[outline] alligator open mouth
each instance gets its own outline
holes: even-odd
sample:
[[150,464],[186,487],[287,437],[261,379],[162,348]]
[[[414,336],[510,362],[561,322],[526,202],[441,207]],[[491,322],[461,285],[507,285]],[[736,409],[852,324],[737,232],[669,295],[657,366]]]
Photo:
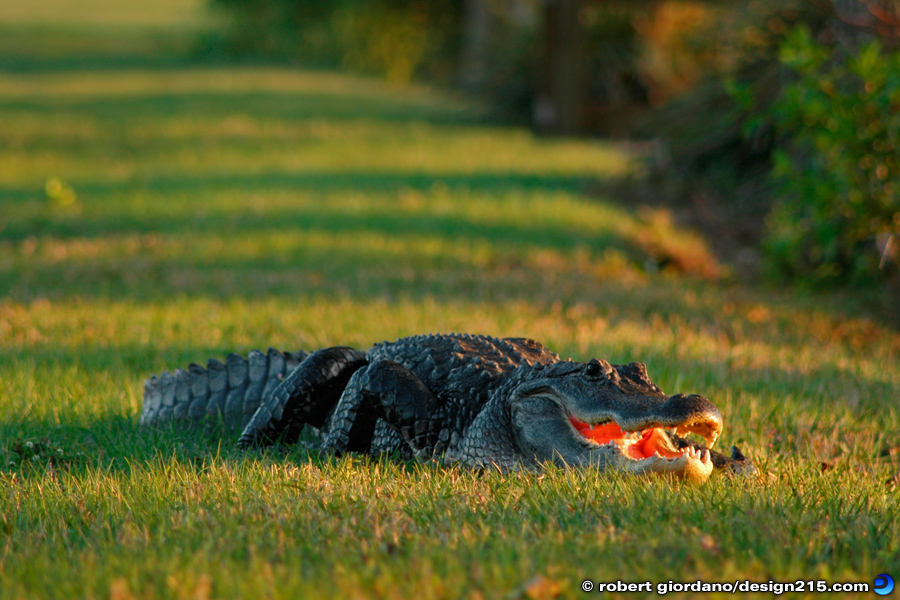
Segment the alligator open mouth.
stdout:
[[[709,449],[697,449],[690,445],[678,449],[663,427],[652,427],[637,431],[627,432],[613,421],[592,425],[569,415],[569,420],[578,433],[583,437],[599,445],[614,444],[624,456],[638,461],[651,458],[674,460],[687,458],[701,461],[704,465],[710,461]],[[671,427],[672,433],[680,433],[689,431]],[[715,442],[715,436],[711,436],[710,446]]]

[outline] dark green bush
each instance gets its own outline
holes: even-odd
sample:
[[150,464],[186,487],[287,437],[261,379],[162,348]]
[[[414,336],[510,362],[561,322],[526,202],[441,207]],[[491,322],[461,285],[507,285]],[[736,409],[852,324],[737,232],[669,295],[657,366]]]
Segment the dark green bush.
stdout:
[[212,7],[228,17],[223,46],[223,51],[242,56],[260,56],[282,58],[313,57],[316,65],[334,64],[339,58],[339,53],[330,31],[332,15],[344,5],[345,0],[318,2],[314,0],[210,0]]
[[408,81],[415,75],[430,75],[449,70],[448,63],[455,59],[461,11],[460,4],[449,0],[241,0],[211,0],[213,6],[226,14],[231,24],[224,37],[225,49],[237,55],[253,55],[291,60],[307,66],[322,67],[342,66],[360,72],[375,74],[397,81]]
[[879,42],[872,42],[849,54],[840,46],[818,44],[805,28],[800,27],[788,37],[781,50],[781,61],[794,79],[784,87],[769,113],[777,134],[785,144],[773,154],[773,173],[780,197],[767,222],[766,254],[778,273],[816,284],[858,284],[878,280],[881,254],[877,251],[876,238],[900,231],[900,52],[885,52]]

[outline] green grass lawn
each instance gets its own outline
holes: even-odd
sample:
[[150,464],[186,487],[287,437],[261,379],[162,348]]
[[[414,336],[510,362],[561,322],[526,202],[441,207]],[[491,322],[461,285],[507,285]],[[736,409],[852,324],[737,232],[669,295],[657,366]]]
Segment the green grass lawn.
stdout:
[[[0,10],[0,70],[0,598],[581,598],[581,581],[676,582],[792,581],[872,582],[879,572],[900,578],[900,492],[889,483],[900,463],[900,334],[861,312],[854,294],[800,295],[717,276],[697,239],[656,212],[631,208],[585,192],[633,170],[632,160],[620,147],[599,141],[541,139],[524,130],[484,124],[476,108],[423,88],[390,88],[372,80],[279,68],[209,66],[184,59],[159,61],[158,30],[143,31],[145,19],[159,27],[196,18],[188,2],[162,2],[141,17],[110,15],[110,4],[95,0],[85,20],[62,30],[39,26],[9,7]],[[711,398],[727,418],[722,447],[738,444],[763,471],[758,480],[715,476],[701,488],[580,470],[506,475],[295,452],[241,453],[227,437],[137,428],[143,380],[152,373],[255,348],[311,349],[340,344],[359,346],[433,330],[536,337],[565,357],[644,361],[663,390],[700,393]],[[683,257],[707,277],[656,266],[661,256]],[[44,52],[46,36],[66,40],[67,52]],[[181,16],[169,23],[161,11],[164,4]],[[34,6],[64,7],[62,0],[44,0]],[[121,46],[138,50],[122,62]]]

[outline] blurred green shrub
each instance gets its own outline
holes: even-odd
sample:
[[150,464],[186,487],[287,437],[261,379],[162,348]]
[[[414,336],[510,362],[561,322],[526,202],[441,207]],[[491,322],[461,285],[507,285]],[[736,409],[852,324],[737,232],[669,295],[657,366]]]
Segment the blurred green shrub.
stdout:
[[[748,250],[755,256],[764,234],[764,220],[773,207],[772,156],[777,144],[769,108],[779,96],[784,79],[778,52],[787,32],[802,23],[817,35],[827,37],[835,15],[829,2],[810,2],[806,0],[755,0],[749,3],[720,4],[698,13],[694,30],[684,30],[690,6],[673,16],[663,12],[663,25],[654,25],[651,48],[657,56],[683,57],[687,51],[670,52],[664,48],[686,44],[697,51],[679,62],[683,67],[660,68],[660,75],[671,69],[685,74],[672,80],[682,83],[684,92],[667,98],[639,121],[634,132],[640,136],[662,140],[668,152],[662,153],[651,166],[655,181],[677,203],[690,209],[706,233],[722,239],[721,249],[734,256]],[[690,32],[707,34],[701,44]]]
[[223,39],[207,40],[217,50],[240,56],[260,56],[284,58],[295,57],[299,54],[315,58],[315,63],[322,66],[334,63],[340,57],[330,29],[330,16],[344,4],[344,0],[321,2],[314,0],[210,0],[212,7],[228,17]]
[[731,6],[715,14],[719,32],[708,43],[720,50],[699,84],[655,110],[644,126],[643,133],[664,139],[670,152],[656,174],[681,204],[690,208],[708,234],[721,237],[723,246],[759,250],[772,275],[780,279],[819,285],[840,285],[877,290],[873,283],[897,278],[900,258],[884,253],[891,233],[900,233],[900,58],[893,29],[884,35],[868,3],[809,2],[804,0],[758,0]]
[[773,173],[779,198],[767,221],[766,257],[780,274],[815,284],[859,284],[878,280],[880,256],[875,238],[900,231],[900,52],[885,52],[878,41],[869,42],[850,54],[837,44],[822,45],[803,27],[796,28],[781,47],[780,60],[793,77],[770,108],[768,115],[784,145],[773,152]]
[[410,81],[414,73],[423,63],[428,49],[430,33],[424,26],[428,16],[412,10],[400,10],[385,3],[373,2],[357,8],[340,11],[334,21],[337,42],[343,50],[343,66],[353,71],[378,73],[391,81]]
[[394,81],[408,81],[417,75],[432,75],[449,70],[448,63],[455,58],[461,11],[459,4],[450,0],[245,0],[211,0],[213,6],[228,15],[230,25],[220,43],[227,52],[238,55],[271,57],[294,60],[312,67],[345,67],[355,71],[383,76]]

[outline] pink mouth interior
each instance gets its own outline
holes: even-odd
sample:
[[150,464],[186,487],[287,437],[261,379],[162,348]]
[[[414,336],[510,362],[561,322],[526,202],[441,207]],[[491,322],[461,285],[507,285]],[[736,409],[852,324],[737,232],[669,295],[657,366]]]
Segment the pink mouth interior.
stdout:
[[684,452],[673,452],[665,448],[661,443],[660,438],[665,435],[660,428],[651,428],[641,431],[638,436],[635,432],[630,433],[623,430],[614,422],[610,422],[600,425],[591,425],[570,416],[570,421],[577,431],[584,437],[602,445],[613,442],[628,456],[635,459],[642,459],[651,457],[657,453],[664,457],[674,458],[683,456]]

